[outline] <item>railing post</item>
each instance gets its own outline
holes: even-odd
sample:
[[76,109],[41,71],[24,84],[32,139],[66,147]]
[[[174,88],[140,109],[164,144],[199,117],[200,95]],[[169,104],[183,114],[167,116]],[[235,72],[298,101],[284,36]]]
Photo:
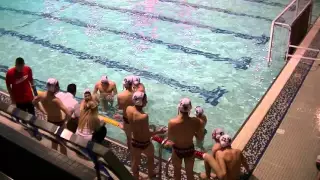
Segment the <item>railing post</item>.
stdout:
[[288,56],[287,56],[289,53],[290,49],[291,35],[291,27],[289,27],[288,30],[289,31],[287,45],[287,50],[286,54],[285,61],[288,61],[288,58],[287,60]]
[[167,161],[165,172],[166,172],[166,176],[169,176],[169,167],[171,160],[172,162],[172,158],[171,156],[168,160],[168,163]]
[[270,38],[269,42],[270,40],[269,44],[269,48],[267,60],[268,60],[268,68],[270,65],[272,53],[273,41],[274,31],[274,27],[275,25],[273,20],[271,27],[270,34],[271,34]]
[[166,137],[161,143],[159,150],[159,179],[161,180],[162,178],[162,152],[164,145],[168,140]]
[[313,0],[309,0],[311,1],[311,8],[309,18],[309,20],[308,27],[309,25],[308,29],[310,27],[312,19],[313,3]]

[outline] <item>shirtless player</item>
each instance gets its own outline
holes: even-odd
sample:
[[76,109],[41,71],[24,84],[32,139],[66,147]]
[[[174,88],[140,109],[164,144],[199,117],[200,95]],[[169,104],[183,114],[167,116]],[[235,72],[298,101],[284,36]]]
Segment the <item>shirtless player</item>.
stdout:
[[172,161],[174,168],[174,180],[181,180],[181,172],[182,160],[184,160],[187,177],[188,180],[194,180],[193,171],[194,161],[195,157],[194,154],[195,150],[193,142],[193,137],[197,134],[201,134],[201,125],[199,119],[195,117],[190,117],[189,115],[192,108],[191,101],[187,98],[182,98],[178,106],[178,116],[170,120],[168,126],[168,142],[165,146],[169,146],[172,144],[173,151],[172,156]]
[[200,120],[201,128],[201,133],[196,135],[196,141],[197,147],[198,147],[203,151],[205,150],[203,146],[204,136],[205,138],[206,131],[205,127],[207,123],[207,118],[205,114],[204,113],[204,109],[199,106],[198,105],[195,109],[195,113],[196,117]]
[[145,93],[145,87],[140,81],[140,77],[136,76],[133,76],[133,90],[136,91],[140,91]]
[[247,163],[245,158],[240,150],[231,148],[231,143],[232,141],[230,136],[228,135],[224,135],[220,137],[220,144],[222,148],[222,149],[217,151],[215,156],[217,156],[215,158],[211,155],[205,153],[203,156],[204,161],[207,162],[214,171],[219,179],[230,180],[236,180],[240,178],[241,168],[241,164],[242,164],[248,173],[250,170],[249,166]]
[[92,101],[97,101],[95,102],[99,104],[99,100],[97,96],[96,95],[92,95],[90,89],[85,89],[84,93],[83,94],[83,99],[80,104],[80,112],[83,110],[87,102]]
[[220,137],[226,134],[225,133],[221,128],[217,128],[215,129],[214,129],[212,133],[212,138],[214,142],[215,140],[215,143],[212,148],[212,155],[215,157],[216,152],[222,148],[220,142]]
[[102,76],[99,82],[96,83],[93,94],[95,94],[95,95],[99,92],[100,95],[99,98],[102,105],[103,111],[106,112],[108,108],[113,106],[114,98],[114,97],[117,93],[117,91],[116,84],[112,81],[108,80],[108,77],[106,76]]
[[122,117],[123,119],[123,128],[126,134],[127,138],[127,144],[128,150],[131,150],[131,139],[132,137],[129,123],[127,113],[126,115],[126,110],[128,106],[132,106],[134,105],[132,101],[133,90],[132,89],[133,81],[132,76],[128,76],[124,78],[123,83],[125,90],[118,94],[117,98],[118,106],[119,110],[121,110],[123,115]]
[[[64,126],[67,120],[71,118],[71,113],[63,104],[60,99],[55,96],[55,95],[59,90],[59,83],[56,79],[52,78],[49,78],[47,82],[47,91],[42,94],[40,94],[36,96],[33,102],[41,111],[47,115],[47,120],[52,123],[58,126]],[[61,145],[60,148],[61,153],[66,154],[66,149],[65,147]],[[52,141],[52,148],[56,150],[57,150],[58,146],[59,145]],[[39,106],[39,102],[41,102],[43,109]]]
[[[212,147],[212,154],[211,154],[215,159],[215,155],[218,150],[221,150],[220,137],[224,135],[225,134],[223,130],[221,128],[217,128],[213,130],[212,135],[212,140],[213,140],[215,144]],[[207,179],[207,177],[214,176],[214,174],[211,174],[211,168],[209,164],[207,163],[209,162],[204,161],[205,168],[205,172],[201,173],[200,176],[203,179]]]
[[128,106],[126,110],[132,133],[132,140],[131,144],[132,148],[132,170],[134,177],[138,180],[139,178],[139,172],[138,167],[140,163],[141,157],[141,153],[143,153],[147,156],[148,160],[147,164],[148,168],[148,175],[150,179],[155,175],[154,170],[155,169],[154,162],[154,147],[150,139],[153,135],[165,133],[164,128],[154,132],[150,132],[149,127],[149,122],[148,115],[143,111],[143,107],[145,107],[147,103],[147,97],[145,93],[139,91],[134,93],[132,99],[134,106]]

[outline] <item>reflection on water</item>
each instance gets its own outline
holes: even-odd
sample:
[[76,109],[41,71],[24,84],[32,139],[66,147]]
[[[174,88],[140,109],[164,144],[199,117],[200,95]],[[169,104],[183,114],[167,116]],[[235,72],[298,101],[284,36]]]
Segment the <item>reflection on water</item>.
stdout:
[[[154,23],[156,20],[157,19],[147,17],[145,16],[132,16],[132,24],[133,30],[142,36],[147,37],[157,38],[158,37],[157,32],[158,28],[157,27]],[[158,2],[158,0],[146,0],[144,1],[136,4],[133,9],[143,9],[145,12],[150,13],[154,13],[156,9],[155,8],[155,7]],[[141,40],[140,39],[139,44],[133,44],[137,51],[143,51],[149,49],[148,42]],[[151,29],[151,32],[146,32],[146,29]]]

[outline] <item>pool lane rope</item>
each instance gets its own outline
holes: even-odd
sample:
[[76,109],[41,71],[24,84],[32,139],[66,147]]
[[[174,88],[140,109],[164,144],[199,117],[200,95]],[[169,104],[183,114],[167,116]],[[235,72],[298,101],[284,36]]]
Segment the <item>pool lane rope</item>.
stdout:
[[[116,127],[120,128],[120,122],[117,121],[108,117],[101,115],[99,115],[99,119],[100,119],[107,123],[108,124],[112,125]],[[162,143],[164,139],[161,137],[157,136],[153,136],[152,139],[153,140],[159,143],[160,144]],[[195,153],[195,157],[199,159],[203,159],[202,157],[204,153],[205,152],[197,151],[196,149]],[[168,147],[162,147],[169,152],[172,152],[172,148]],[[38,94],[44,93],[44,92],[37,90]],[[156,126],[152,125],[150,126],[154,126],[155,127]],[[154,129],[156,128],[152,128]]]

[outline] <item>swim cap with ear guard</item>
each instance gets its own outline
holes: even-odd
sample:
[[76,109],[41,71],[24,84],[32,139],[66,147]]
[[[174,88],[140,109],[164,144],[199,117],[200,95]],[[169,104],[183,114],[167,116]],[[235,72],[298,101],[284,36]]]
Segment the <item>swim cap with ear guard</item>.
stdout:
[[220,137],[220,144],[222,148],[231,147],[232,140],[230,136],[226,134]]
[[101,79],[101,83],[108,83],[109,81],[108,82],[108,77],[106,76],[102,76]]
[[84,94],[90,93],[91,95],[91,92],[89,88],[86,88],[83,93]]
[[178,105],[178,110],[183,113],[185,113],[190,112],[192,108],[191,101],[189,98],[184,98],[182,99],[181,99],[179,104]]
[[59,90],[59,84],[58,80],[57,80],[54,78],[49,78],[47,81],[47,91],[55,93],[54,92],[60,91]]
[[133,76],[126,76],[123,81],[123,86],[126,88],[130,87],[133,83]]
[[145,93],[138,91],[139,92],[135,92],[132,97],[133,104],[136,106],[143,106],[143,101],[146,95]]
[[132,79],[134,85],[136,85],[140,84],[140,77],[136,76],[133,76]]
[[195,112],[196,116],[200,116],[200,115],[204,114],[204,112],[203,108],[202,108],[199,106],[198,105],[195,109]]
[[224,129],[218,128],[217,128],[213,130],[212,135],[212,139],[215,141],[219,141],[220,137],[224,135],[225,134],[223,130]]

